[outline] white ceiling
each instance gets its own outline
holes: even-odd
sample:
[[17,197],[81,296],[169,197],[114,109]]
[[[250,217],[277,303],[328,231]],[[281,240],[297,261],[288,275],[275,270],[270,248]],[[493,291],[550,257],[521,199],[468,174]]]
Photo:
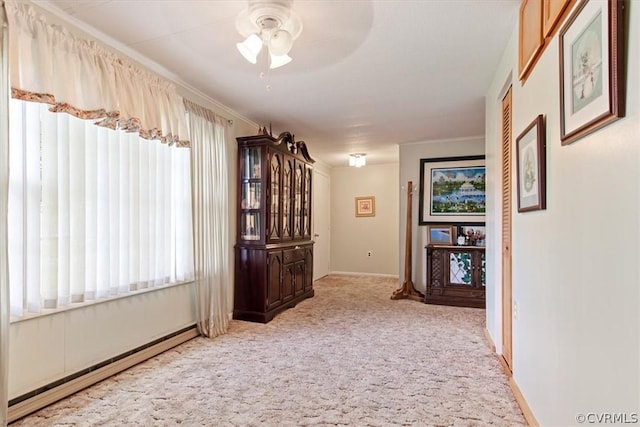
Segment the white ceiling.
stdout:
[[294,59],[292,63],[267,73],[266,78],[259,78],[264,66],[249,64],[234,47],[242,38],[235,28],[235,18],[248,4],[243,0],[43,0],[36,3],[62,16],[70,15],[70,20],[94,36],[112,44],[128,53],[146,57],[145,65],[185,86],[192,88],[259,125],[273,126],[274,133],[287,130],[308,143],[312,157],[335,166],[346,165],[348,153],[367,152],[369,164],[398,161],[398,144],[422,141],[470,137],[484,134],[484,96],[516,21],[519,0],[296,0],[292,6],[303,21],[303,29],[290,54]]

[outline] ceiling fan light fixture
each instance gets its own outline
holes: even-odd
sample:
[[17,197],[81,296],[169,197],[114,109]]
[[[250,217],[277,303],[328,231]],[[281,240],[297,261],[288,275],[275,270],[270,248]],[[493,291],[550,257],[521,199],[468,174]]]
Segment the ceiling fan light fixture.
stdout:
[[292,58],[285,54],[283,55],[278,55],[270,54],[270,64],[269,68],[274,69],[285,65],[291,62]]
[[256,34],[251,34],[242,42],[236,44],[238,50],[242,55],[248,61],[253,64],[257,64],[257,57],[261,50],[263,45],[262,39]]
[[272,55],[278,56],[287,55],[291,49],[293,45],[293,39],[291,35],[288,31],[280,29],[273,32],[270,39],[268,44],[269,50]]
[[366,165],[366,154],[362,153],[355,153],[349,155],[349,166],[356,167],[361,167]]
[[293,0],[248,0],[248,7],[240,13],[236,19],[236,29],[246,40],[241,43],[237,43],[237,48],[246,59],[253,64],[257,63],[259,53],[264,45],[268,49],[271,70],[290,63],[292,59],[288,54],[292,50],[294,40],[298,37],[302,30],[302,24],[300,18],[291,8]]

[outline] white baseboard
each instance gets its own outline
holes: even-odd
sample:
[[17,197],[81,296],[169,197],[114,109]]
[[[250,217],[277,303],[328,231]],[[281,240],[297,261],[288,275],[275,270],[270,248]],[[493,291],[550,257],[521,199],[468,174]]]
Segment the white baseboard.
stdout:
[[331,274],[329,275],[336,275],[357,276],[363,276],[384,277],[400,279],[398,275],[388,274],[371,273],[365,272],[351,272],[337,271],[333,271],[329,273]]
[[200,335],[196,327],[166,339],[107,365],[86,373],[79,377],[63,383],[49,390],[44,391],[32,397],[19,402],[9,407],[8,416],[8,422],[10,423],[14,421],[81,390],[159,354]]

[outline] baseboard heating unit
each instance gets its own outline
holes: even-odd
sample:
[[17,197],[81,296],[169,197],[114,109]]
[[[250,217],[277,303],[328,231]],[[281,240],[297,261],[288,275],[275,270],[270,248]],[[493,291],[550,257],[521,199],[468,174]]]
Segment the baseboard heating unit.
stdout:
[[10,400],[9,404],[8,423],[12,422],[105,379],[200,335],[195,324],[155,340],[149,343],[90,367]]

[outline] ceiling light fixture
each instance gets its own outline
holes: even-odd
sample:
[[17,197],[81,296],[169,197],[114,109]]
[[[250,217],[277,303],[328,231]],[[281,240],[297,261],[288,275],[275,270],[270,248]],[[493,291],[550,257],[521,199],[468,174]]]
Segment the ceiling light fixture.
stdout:
[[355,153],[349,155],[349,166],[361,167],[366,165],[366,154],[362,153]]
[[264,46],[268,49],[269,63],[269,68],[273,69],[287,64],[293,60],[288,54],[293,46],[293,42],[300,34],[302,30],[302,24],[300,18],[291,8],[293,0],[249,0],[247,9],[243,10],[236,19],[236,29],[246,39],[236,45],[243,57],[253,64],[258,63],[258,56]]

